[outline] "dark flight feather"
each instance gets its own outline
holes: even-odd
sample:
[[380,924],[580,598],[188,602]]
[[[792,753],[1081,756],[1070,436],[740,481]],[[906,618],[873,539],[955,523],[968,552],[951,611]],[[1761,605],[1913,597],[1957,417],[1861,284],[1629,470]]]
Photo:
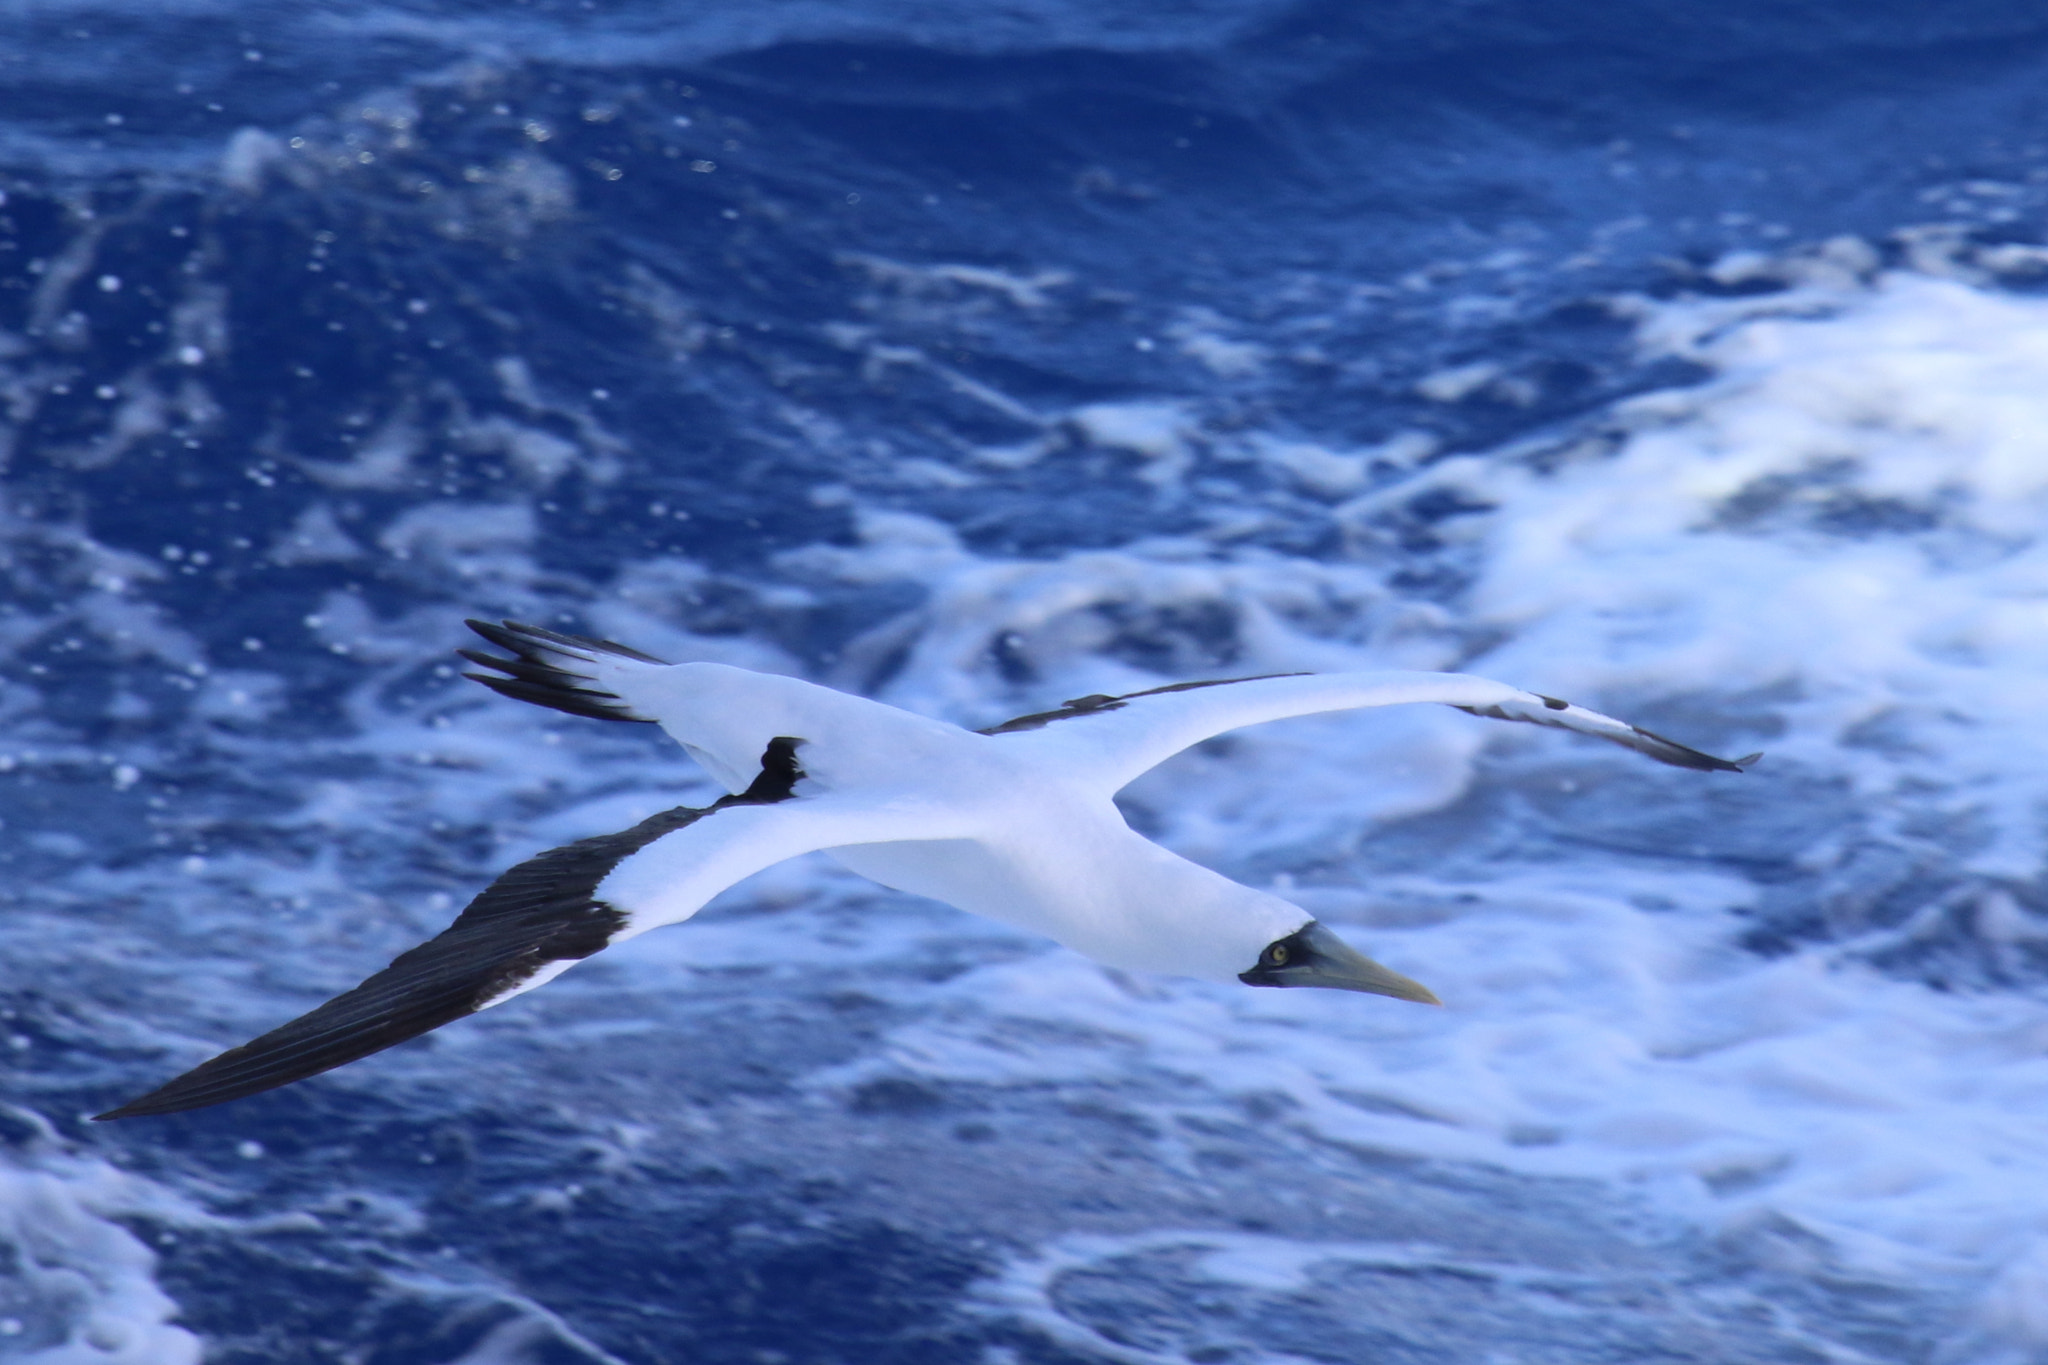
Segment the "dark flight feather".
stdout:
[[269,1033],[216,1057],[153,1091],[95,1118],[105,1120],[165,1114],[204,1107],[286,1085],[383,1050],[477,1011],[552,962],[585,958],[605,948],[626,922],[626,914],[595,898],[596,888],[622,860],[668,834],[732,806],[770,804],[791,798],[803,773],[794,756],[799,739],[779,736],[767,745],[760,774],[746,791],[703,808],[677,807],[650,817],[626,831],[588,838],[538,855],[508,870],[472,901],[448,930],[402,955],[358,986]]
[[998,725],[978,730],[979,734],[994,735],[1039,729],[1056,721],[1104,713],[1121,709],[1133,699],[1278,677],[1307,676],[1303,673],[1293,672],[1228,679],[1181,682],[1121,695],[1095,694],[1065,701],[1058,709],[1015,717]]
[[593,679],[572,670],[577,654],[605,653],[658,665],[664,661],[612,641],[559,633],[511,620],[498,624],[472,619],[465,623],[485,640],[514,655],[509,659],[467,648],[455,651],[465,659],[504,676],[481,673],[463,674],[504,696],[580,716],[613,721],[651,722],[651,718],[638,715],[616,695],[593,685]]

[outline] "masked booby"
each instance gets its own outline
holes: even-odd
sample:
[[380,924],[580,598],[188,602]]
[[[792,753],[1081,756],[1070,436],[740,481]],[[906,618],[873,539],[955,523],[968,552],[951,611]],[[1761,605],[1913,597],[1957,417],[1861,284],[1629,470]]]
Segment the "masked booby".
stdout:
[[1706,771],[1741,771],[1758,756],[1727,761],[1567,702],[1470,675],[1418,672],[1289,674],[1174,684],[1122,695],[1089,695],[976,732],[796,679],[711,663],[668,664],[622,645],[517,623],[468,625],[505,654],[460,651],[485,671],[466,675],[507,696],[588,718],[659,724],[729,791],[709,807],[666,810],[622,832],[581,840],[517,864],[478,895],[447,930],[335,999],[97,1118],[163,1115],[252,1095],[343,1065],[538,987],[604,947],[688,918],[723,889],[779,861],[820,849],[872,880],[1046,935],[1107,965],[1267,987],[1327,987],[1437,1004],[1429,989],[1359,953],[1295,905],[1177,856],[1130,829],[1111,800],[1131,780],[1191,744],[1244,725],[1313,713],[1407,703],[1444,703],[1477,715],[1567,729],[1617,743],[1666,764]]

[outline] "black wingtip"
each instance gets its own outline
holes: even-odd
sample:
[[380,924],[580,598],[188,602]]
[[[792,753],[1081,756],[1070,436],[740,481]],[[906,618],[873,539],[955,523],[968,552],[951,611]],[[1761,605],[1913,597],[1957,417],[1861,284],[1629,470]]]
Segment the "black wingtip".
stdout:
[[186,1077],[180,1076],[174,1080],[136,1097],[107,1111],[90,1116],[92,1122],[103,1122],[173,1112],[190,1106],[173,1103],[166,1105],[167,1092],[173,1090]]
[[132,1118],[153,1116],[181,1111],[185,1106],[156,1107],[145,1103],[147,1097],[143,1097],[109,1111],[91,1116],[91,1122],[102,1122]]
[[1700,771],[1743,772],[1762,757],[1761,751],[1735,760],[1724,759],[1687,746],[1669,738],[1633,724],[1629,728],[1642,743],[1629,745],[1647,756],[1669,765]]
[[654,723],[648,718],[622,712],[617,699],[608,693],[597,693],[566,686],[548,686],[510,678],[498,678],[479,673],[464,673],[463,677],[480,683],[503,696],[581,717],[616,722]]
[[103,1113],[90,1116],[93,1123],[133,1118],[162,1116],[208,1106],[217,1101],[203,1092],[195,1094],[189,1082],[193,1073],[187,1072],[162,1086]]
[[553,631],[543,627],[507,619],[495,625],[475,619],[466,619],[465,625],[491,642],[521,655],[530,654],[534,642],[611,654],[651,664],[666,665],[667,661],[611,640]]
[[1698,763],[1684,764],[1704,771],[1745,772],[1763,756],[1760,751],[1735,759],[1723,759],[1716,756],[1700,753],[1698,757],[1706,761]]
[[619,697],[592,684],[594,679],[578,670],[598,654],[609,654],[659,666],[663,661],[612,641],[563,634],[515,621],[496,623],[468,618],[466,625],[485,640],[513,657],[505,658],[470,649],[457,649],[458,656],[507,678],[485,673],[464,674],[504,696],[588,718],[616,721],[650,722],[650,718],[636,714]]

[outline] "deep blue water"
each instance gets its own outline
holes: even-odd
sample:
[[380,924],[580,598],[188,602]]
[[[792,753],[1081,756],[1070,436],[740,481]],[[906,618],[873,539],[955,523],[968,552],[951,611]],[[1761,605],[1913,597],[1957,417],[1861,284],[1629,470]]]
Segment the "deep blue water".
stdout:
[[[1859,238],[1878,267],[1912,265],[1927,223],[1979,254],[2039,242],[2048,150],[2048,17],[2015,5],[1086,5],[192,4],[0,4],[0,818],[4,1128],[20,1171],[44,1171],[157,1261],[94,1279],[100,1243],[0,1222],[0,1361],[77,1340],[94,1311],[131,1324],[127,1360],[168,1359],[167,1312],[218,1362],[836,1362],[1922,1360],[1956,1337],[1960,1289],[1862,1278],[1814,1230],[1767,1219],[1715,1234],[1630,1184],[1336,1141],[1243,1086],[1199,1095],[1163,1063],[934,1081],[892,1051],[899,1030],[963,1010],[961,983],[1050,951],[1007,932],[822,873],[707,912],[702,969],[605,967],[377,1062],[220,1110],[104,1127],[80,1119],[354,981],[427,932],[513,858],[695,781],[658,739],[508,712],[448,668],[467,614],[620,630],[654,651],[716,652],[886,694],[945,626],[936,570],[828,570],[877,514],[920,515],[986,564],[1051,564],[1178,540],[1246,564],[1351,566],[1395,609],[1442,613],[1457,663],[1497,642],[1458,614],[1483,555],[1460,529],[1491,506],[1424,483],[1445,459],[1562,446],[1634,395],[1699,383],[1700,364],[1645,348],[1617,297],[1735,299],[1786,285],[1716,264]],[[1819,866],[1809,854],[1872,818],[1826,772],[1693,806],[1688,857],[1762,889],[1737,948],[1765,960],[1900,923],[1964,883],[1962,834]],[[1237,854],[1240,873],[1657,859],[1673,842],[1639,811],[1682,790],[1655,771],[1579,804],[1522,795],[1526,755],[1433,814],[1386,823],[1337,854],[1274,836]],[[1245,667],[1259,650],[1235,607],[1138,595],[1096,607],[1078,653],[1165,679]],[[1901,981],[2032,991],[2039,954],[1988,947],[1968,924],[1872,956]],[[1173,1234],[1257,1245],[1437,1246],[1268,1284],[1209,1273]],[[998,632],[954,704],[977,724],[1057,698],[1067,664]],[[1355,452],[1405,438],[1338,494],[1245,454],[1258,439]],[[1769,737],[1773,699],[1702,688],[1645,721]],[[1844,536],[1918,533],[1912,506],[1833,503]],[[1023,1055],[1126,1055],[1079,1024],[1010,1040]],[[1066,1257],[1027,1312],[1015,1276]],[[1390,489],[1363,540],[1351,497]],[[1117,421],[1178,423],[1155,451]]]

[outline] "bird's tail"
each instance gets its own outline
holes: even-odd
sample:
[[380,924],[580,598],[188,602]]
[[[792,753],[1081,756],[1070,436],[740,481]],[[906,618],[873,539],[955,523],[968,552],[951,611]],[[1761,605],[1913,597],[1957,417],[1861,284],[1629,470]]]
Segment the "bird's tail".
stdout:
[[616,669],[621,661],[660,666],[666,662],[611,641],[554,632],[540,627],[512,621],[494,624],[472,619],[465,623],[484,639],[514,656],[507,659],[468,648],[456,651],[464,658],[494,672],[464,674],[503,695],[576,715],[607,720],[653,723],[653,718],[637,714],[619,696],[603,687],[603,674]]

